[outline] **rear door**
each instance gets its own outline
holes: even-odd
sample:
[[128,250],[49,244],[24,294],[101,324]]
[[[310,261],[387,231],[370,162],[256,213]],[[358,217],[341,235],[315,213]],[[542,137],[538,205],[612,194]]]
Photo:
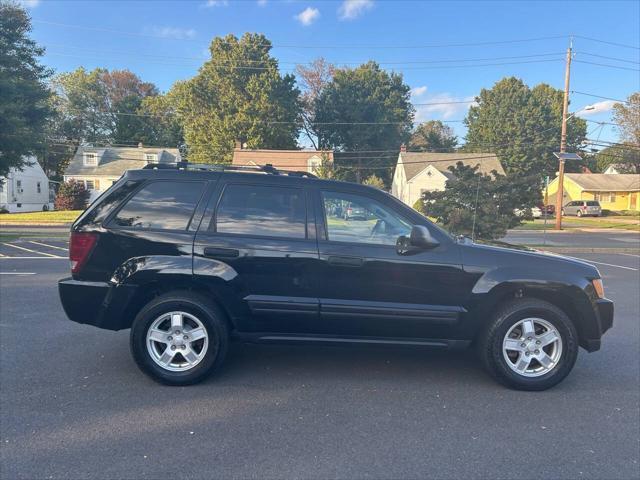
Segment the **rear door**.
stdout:
[[283,178],[244,174],[223,176],[212,198],[194,244],[194,273],[199,281],[204,282],[228,309],[237,328],[244,332],[273,332],[282,333],[313,332],[317,330],[319,318],[319,302],[314,290],[315,270],[318,265],[318,254],[315,230],[315,216],[303,182],[285,182]]

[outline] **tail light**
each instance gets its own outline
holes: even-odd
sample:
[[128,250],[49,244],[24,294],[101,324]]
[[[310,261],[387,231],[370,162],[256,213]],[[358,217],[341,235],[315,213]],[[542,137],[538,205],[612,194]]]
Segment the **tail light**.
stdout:
[[71,270],[72,274],[80,273],[79,272],[86,262],[96,243],[98,237],[96,233],[72,232],[70,238],[69,258],[71,262]]

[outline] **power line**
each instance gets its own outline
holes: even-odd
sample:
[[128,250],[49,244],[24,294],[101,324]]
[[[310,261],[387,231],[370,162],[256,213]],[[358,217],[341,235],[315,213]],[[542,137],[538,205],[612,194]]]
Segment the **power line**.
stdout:
[[625,48],[640,50],[640,46],[634,45],[625,44],[598,39],[591,37],[584,36],[580,35],[570,35],[573,37],[596,42]]
[[572,90],[571,93],[573,94],[577,94],[591,97],[610,100],[615,101],[621,103],[628,103],[630,102],[624,100],[620,100],[615,98],[604,96],[594,94],[585,92],[583,92]]
[[577,54],[585,55],[594,57],[607,59],[616,61],[621,62],[633,64],[637,65],[640,64],[640,61],[631,60],[623,59],[616,57],[614,57],[602,55],[579,51]]
[[636,72],[640,72],[640,69],[637,69],[615,65],[593,62],[582,60],[575,59],[572,61],[579,63],[587,64],[604,67],[617,69],[631,71]]
[[[315,45],[270,43],[257,44],[256,46],[280,48],[293,48],[316,49],[324,48],[329,49],[411,49],[434,48],[469,47],[521,43],[533,42],[554,39],[568,38],[568,35],[555,35],[550,36],[517,39],[486,41],[481,41],[465,43],[422,44],[406,45],[377,45],[373,44],[353,45]],[[126,31],[108,28],[39,20],[34,19],[31,23],[67,28],[71,28],[141,37],[183,41],[201,43],[202,41],[192,38],[168,38],[160,34]],[[223,40],[219,38],[218,41],[225,43],[236,43]]]

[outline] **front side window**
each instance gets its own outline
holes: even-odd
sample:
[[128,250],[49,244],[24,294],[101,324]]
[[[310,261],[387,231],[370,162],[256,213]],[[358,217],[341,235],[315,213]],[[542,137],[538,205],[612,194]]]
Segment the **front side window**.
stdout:
[[223,233],[306,239],[306,205],[303,191],[295,188],[291,188],[271,186],[237,185],[230,184],[226,186],[218,205],[215,217],[215,225],[211,225],[210,229]]
[[204,188],[204,182],[167,182],[159,181],[148,184],[138,191],[117,214],[113,221],[114,225],[144,229],[186,230]]
[[329,241],[333,241],[387,245],[395,245],[399,236],[410,234],[412,226],[409,222],[401,217],[394,211],[375,200],[362,196],[333,192],[323,192],[322,194],[328,238]]

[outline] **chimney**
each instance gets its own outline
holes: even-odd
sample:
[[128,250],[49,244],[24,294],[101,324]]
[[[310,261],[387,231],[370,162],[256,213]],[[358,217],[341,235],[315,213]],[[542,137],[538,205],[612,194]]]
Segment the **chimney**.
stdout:
[[406,153],[407,151],[406,145],[404,144],[405,143],[401,144],[400,148],[400,152],[402,153]]
[[143,148],[143,143],[141,142],[138,143],[138,148]]
[[236,150],[240,150],[243,149],[242,141],[240,139],[236,139],[235,144],[235,148]]

